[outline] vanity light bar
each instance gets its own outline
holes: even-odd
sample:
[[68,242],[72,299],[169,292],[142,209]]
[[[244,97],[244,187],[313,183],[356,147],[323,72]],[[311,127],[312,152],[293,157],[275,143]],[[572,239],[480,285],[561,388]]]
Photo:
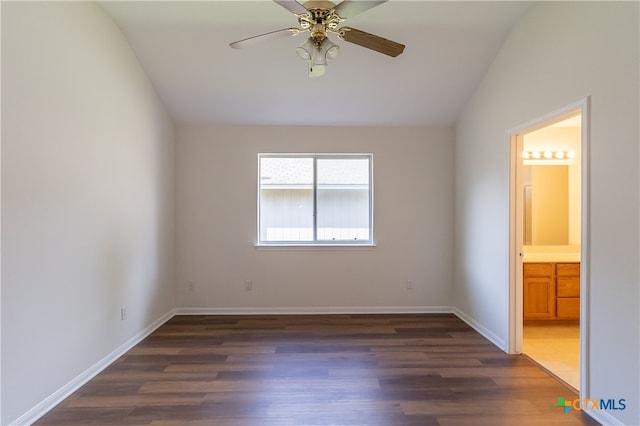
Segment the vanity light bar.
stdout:
[[526,160],[558,160],[571,159],[575,157],[575,153],[571,151],[523,151],[522,158]]

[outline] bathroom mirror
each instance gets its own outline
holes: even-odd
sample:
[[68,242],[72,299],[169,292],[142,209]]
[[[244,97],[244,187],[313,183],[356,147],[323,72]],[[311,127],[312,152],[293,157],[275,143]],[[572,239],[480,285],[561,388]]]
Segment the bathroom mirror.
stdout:
[[543,245],[547,246],[566,245],[571,244],[571,203],[569,165],[528,165],[523,167],[524,198],[525,202],[524,211],[524,245]]

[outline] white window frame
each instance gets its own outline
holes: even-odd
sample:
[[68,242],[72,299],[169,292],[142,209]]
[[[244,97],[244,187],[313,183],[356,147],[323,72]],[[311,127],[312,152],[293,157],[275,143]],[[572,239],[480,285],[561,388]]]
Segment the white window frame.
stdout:
[[[374,236],[374,199],[373,176],[373,153],[259,153],[257,165],[257,230],[256,247],[371,247],[375,247]],[[261,173],[260,166],[262,158],[270,158],[309,158],[313,159],[313,233],[313,240],[309,241],[265,241],[261,240],[261,225],[260,221],[261,217],[260,211],[261,203]],[[318,240],[317,235],[317,162],[320,159],[367,159],[369,163],[368,198],[369,206],[369,234],[368,239],[354,240]]]

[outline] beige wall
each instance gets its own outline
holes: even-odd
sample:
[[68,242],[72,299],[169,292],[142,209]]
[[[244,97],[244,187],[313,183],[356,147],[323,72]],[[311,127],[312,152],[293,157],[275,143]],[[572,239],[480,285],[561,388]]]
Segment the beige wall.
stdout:
[[[207,308],[211,310],[280,311],[352,311],[448,309],[451,305],[453,186],[453,133],[451,128],[263,127],[186,126],[177,131],[177,258],[179,306]],[[374,237],[377,247],[368,249],[257,249],[254,245],[256,238],[257,162],[259,152],[269,153],[282,152],[349,152],[373,154],[374,193]],[[253,281],[253,291],[245,291],[245,281]],[[413,281],[413,290],[406,290],[406,280]],[[194,283],[194,291],[189,290],[189,282]]]
[[[603,2],[540,2],[514,27],[478,89],[467,105],[456,127],[456,169],[454,301],[457,308],[478,324],[507,342],[509,337],[509,227],[509,149],[508,132],[588,97],[590,101],[590,149],[587,153],[590,167],[587,234],[591,247],[585,258],[588,308],[588,380],[581,385],[586,398],[624,398],[628,401],[640,401],[640,257],[639,92],[639,4],[635,2]],[[640,424],[640,407],[632,402],[624,411],[595,411],[589,413],[605,424]]]
[[[88,2],[2,2],[2,409],[1,425],[12,424],[34,408],[86,371],[173,308],[174,299],[173,250],[173,126],[121,32],[98,5]],[[127,321],[120,321],[120,306],[127,306]]]

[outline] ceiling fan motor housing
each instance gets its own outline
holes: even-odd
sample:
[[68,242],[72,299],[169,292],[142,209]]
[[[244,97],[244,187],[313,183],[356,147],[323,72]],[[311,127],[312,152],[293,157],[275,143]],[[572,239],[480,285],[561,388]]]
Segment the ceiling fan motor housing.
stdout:
[[327,32],[336,30],[339,24],[344,21],[334,10],[335,4],[329,1],[307,1],[304,5],[308,12],[297,16],[301,29],[310,31],[313,40],[317,49],[321,49],[323,43],[327,36]]

